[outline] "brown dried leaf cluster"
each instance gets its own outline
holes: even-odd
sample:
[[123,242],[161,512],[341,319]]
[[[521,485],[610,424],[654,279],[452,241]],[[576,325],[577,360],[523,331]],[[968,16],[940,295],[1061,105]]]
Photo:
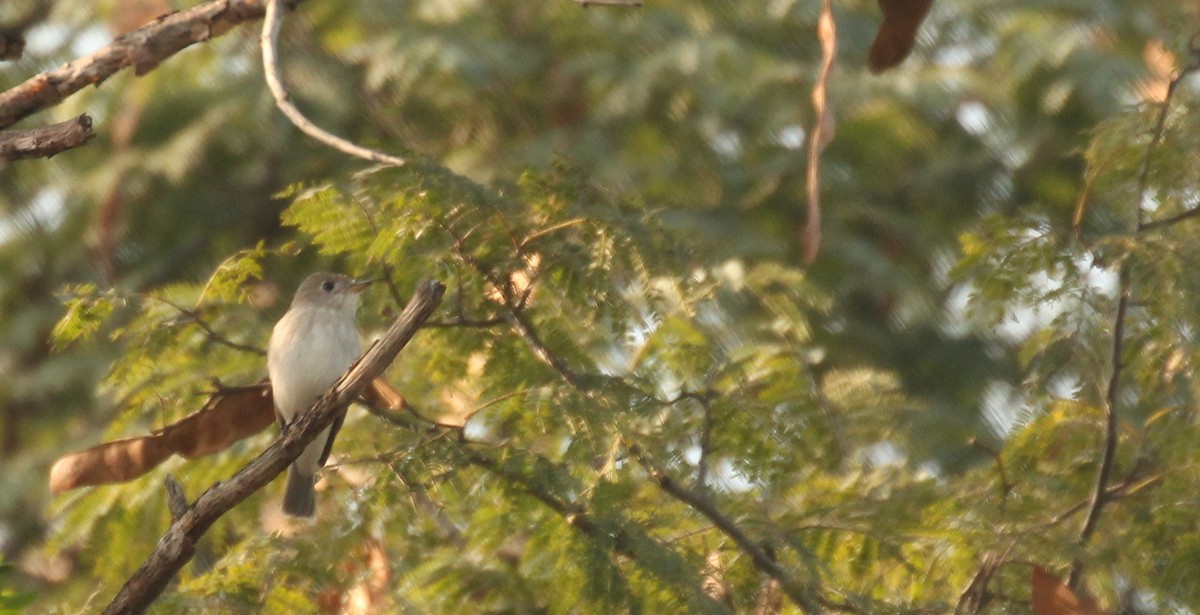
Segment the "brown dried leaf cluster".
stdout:
[[[126,482],[145,474],[175,454],[190,459],[210,455],[226,449],[238,441],[260,432],[276,419],[269,384],[265,381],[260,384],[223,390],[213,394],[200,410],[147,436],[120,439],[66,455],[56,461],[51,470],[49,483],[51,492],[56,494],[80,487]],[[405,407],[404,398],[380,377],[363,394],[360,400],[373,407],[397,410]]]
[[872,73],[879,74],[903,62],[912,50],[918,30],[932,4],[932,0],[878,0],[883,16],[883,20],[870,49],[868,59],[868,66]]
[[1106,615],[1091,599],[1086,596],[1076,594],[1072,589],[1055,576],[1039,566],[1034,566],[1032,576],[1032,611],[1034,615]]

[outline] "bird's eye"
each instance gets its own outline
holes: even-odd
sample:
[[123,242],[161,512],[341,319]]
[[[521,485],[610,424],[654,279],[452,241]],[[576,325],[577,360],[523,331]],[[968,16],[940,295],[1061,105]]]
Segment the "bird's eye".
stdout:
[[322,283],[321,288],[326,292],[332,292],[334,288],[334,282],[330,280],[327,280]]

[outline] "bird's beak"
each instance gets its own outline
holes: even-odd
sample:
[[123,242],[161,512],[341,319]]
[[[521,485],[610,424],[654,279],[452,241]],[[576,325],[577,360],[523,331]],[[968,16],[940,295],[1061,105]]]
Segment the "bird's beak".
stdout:
[[352,280],[346,289],[347,292],[356,293],[360,293],[373,283],[375,279],[367,279],[363,280]]

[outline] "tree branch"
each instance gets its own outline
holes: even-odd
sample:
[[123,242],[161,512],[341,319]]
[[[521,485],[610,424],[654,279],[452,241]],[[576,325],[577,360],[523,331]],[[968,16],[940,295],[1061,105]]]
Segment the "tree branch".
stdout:
[[389,365],[440,303],[445,287],[436,281],[426,280],[419,284],[409,304],[381,339],[373,345],[325,395],[267,449],[231,478],[210,488],[176,518],[142,566],[125,584],[104,612],[108,615],[144,612],[183,565],[192,558],[197,542],[214,522],[236,505],[267,484],[286,468],[318,433],[332,422],[341,409],[351,402]]
[[699,455],[697,463],[696,487],[703,494],[708,494],[708,477],[712,435],[714,425],[712,403],[711,397],[714,393],[710,390],[699,398],[703,411],[703,420],[702,429],[699,440]]
[[398,166],[406,164],[405,159],[393,156],[360,146],[326,131],[312,122],[291,103],[280,74],[277,55],[277,39],[282,20],[282,14],[279,9],[279,0],[266,0],[266,11],[261,37],[262,57],[264,72],[267,84],[280,111],[300,130],[311,137],[345,154],[377,163]]
[[[1118,302],[1114,318],[1111,357],[1111,368],[1105,393],[1105,434],[1104,445],[1087,514],[1080,530],[1078,545],[1081,549],[1087,545],[1095,531],[1104,507],[1110,500],[1108,488],[1119,437],[1116,407],[1119,395],[1120,379],[1125,366],[1123,354],[1126,318],[1132,295],[1132,281],[1128,259],[1123,259],[1119,267]],[[1145,219],[1144,205],[1149,185],[1149,176],[1153,155],[1163,138],[1165,131],[1165,124],[1171,101],[1179,83],[1189,74],[1200,68],[1200,50],[1193,48],[1191,62],[1170,81],[1166,95],[1161,103],[1152,138],[1148,145],[1138,180],[1137,199],[1135,203],[1136,221],[1132,234],[1135,238],[1143,234],[1148,225]],[[1076,590],[1081,578],[1083,563],[1081,558],[1076,558],[1072,564],[1067,586]]]
[[84,145],[95,136],[90,116],[83,114],[73,119],[32,129],[4,131],[0,133],[0,165],[8,161],[33,158],[49,158],[63,151]]
[[781,568],[768,551],[747,536],[731,519],[720,512],[711,501],[699,494],[685,488],[652,463],[638,445],[630,445],[629,450],[639,461],[654,481],[663,491],[701,514],[733,541],[744,552],[749,555],[753,564],[763,573],[779,582],[780,588],[804,613],[821,613],[823,608],[809,595],[808,590]]
[[[657,569],[644,560],[659,559],[658,566],[664,565],[659,554],[647,553],[647,544],[657,544],[656,540],[629,530],[638,526],[625,519],[607,520],[589,513],[585,507],[560,499],[540,485],[523,474],[511,471],[498,461],[474,451],[463,449],[467,462],[489,471],[512,484],[556,513],[571,527],[590,539],[610,546],[614,552],[647,567],[650,572],[657,573]],[[700,582],[698,577],[693,587],[696,591],[690,592],[686,597],[705,612],[729,612],[723,604],[700,591]]]
[[98,85],[122,69],[133,66],[137,76],[145,75],[168,57],[193,44],[206,41],[223,34],[239,24],[262,17],[266,10],[261,0],[215,0],[187,10],[163,16],[144,26],[117,38],[96,52],[35,76],[0,94],[0,128],[5,128],[36,112],[58,104],[71,95],[89,85]]
[[[1142,206],[1147,188],[1151,157],[1162,139],[1170,103],[1180,82],[1186,77],[1200,68],[1200,60],[1197,56],[1199,50],[1192,48],[1193,59],[1192,63],[1180,70],[1178,74],[1169,82],[1167,92],[1161,105],[1152,140],[1148,146],[1146,155],[1139,178],[1138,225],[1137,232],[1167,227],[1200,214],[1200,206],[1167,218],[1155,221],[1147,222],[1143,220]],[[1193,45],[1196,37],[1193,36]]]
[[244,344],[230,340],[213,329],[199,314],[197,310],[186,308],[174,302],[164,298],[152,295],[147,295],[148,299],[155,300],[173,308],[183,317],[201,329],[205,334],[206,338],[213,342],[226,346],[233,349],[261,356],[266,356],[266,351],[255,346]]

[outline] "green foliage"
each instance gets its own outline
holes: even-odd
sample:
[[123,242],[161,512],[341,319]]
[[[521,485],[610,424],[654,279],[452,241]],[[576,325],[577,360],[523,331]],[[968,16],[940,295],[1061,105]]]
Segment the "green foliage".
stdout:
[[[317,522],[290,526],[279,520],[279,485],[268,486],[219,520],[153,611],[309,612],[367,599],[378,612],[721,613],[731,609],[706,591],[718,570],[733,612],[754,612],[770,584],[748,541],[786,574],[789,592],[836,609],[867,613],[948,613],[992,557],[1004,560],[988,581],[989,613],[1029,613],[1028,562],[1062,573],[1079,560],[1085,585],[1110,610],[1195,610],[1200,603],[1194,516],[1197,506],[1196,330],[1200,283],[1188,267],[1200,259],[1192,219],[1154,225],[1197,208],[1195,86],[1182,82],[1153,153],[1159,105],[1130,106],[1146,39],[1159,38],[1186,60],[1181,9],[1144,5],[938,1],[909,64],[878,79],[860,69],[878,14],[875,2],[838,3],[839,67],[830,91],[838,133],[822,157],[823,251],[814,265],[800,263],[808,92],[818,59],[815,3],[656,2],[634,11],[561,2],[365,2],[347,6],[305,2],[288,19],[283,58],[296,103],[333,131],[409,157],[405,167],[364,169],[300,137],[278,117],[260,82],[253,34],[236,32],[169,60],[143,80],[115,80],[66,103],[95,112],[99,126],[134,121],[133,139],[79,149],[21,173],[0,168],[0,260],[12,274],[0,281],[0,406],[22,421],[18,470],[0,480],[0,531],[7,552],[67,559],[75,569],[67,583],[17,576],[37,590],[35,606],[75,612],[97,588],[102,602],[142,563],[171,519],[160,484],[169,471],[192,498],[239,469],[275,436],[273,428],[204,460],[171,460],[140,480],[63,495],[49,505],[36,477],[58,453],[155,429],[196,410],[217,384],[250,384],[266,375],[262,348],[300,279],[319,268],[381,279],[364,297],[358,323],[367,341],[385,330],[418,280],[434,276],[449,287],[443,307],[386,374],[413,413],[387,417],[352,408],[320,486]],[[1080,537],[1096,486],[1109,410],[1118,417],[1109,496],[1093,535]],[[1130,292],[1114,368],[1115,313],[1123,283]],[[71,57],[67,44],[37,56],[48,65]]]
[[12,573],[13,565],[0,560],[0,615],[17,615],[36,600],[37,596],[35,592],[19,592],[5,587],[7,578]]
[[100,294],[94,285],[82,284],[74,287],[63,293],[67,312],[54,327],[52,334],[55,345],[60,348],[82,337],[87,337],[95,333],[106,319],[111,315],[115,307],[111,297]]

